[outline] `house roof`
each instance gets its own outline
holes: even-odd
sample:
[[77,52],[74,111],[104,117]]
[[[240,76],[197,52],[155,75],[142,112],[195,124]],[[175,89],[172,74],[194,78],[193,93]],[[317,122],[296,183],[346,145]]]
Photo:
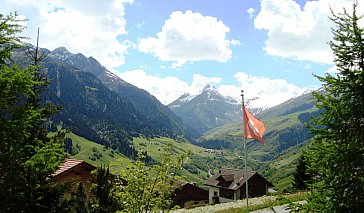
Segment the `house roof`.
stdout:
[[205,181],[205,185],[217,187],[222,188],[226,188],[230,189],[235,190],[239,189],[241,186],[245,184],[246,179],[248,180],[255,175],[259,175],[261,177],[266,181],[268,186],[273,186],[272,184],[263,177],[258,174],[257,172],[253,171],[249,171],[247,172],[247,176],[245,178],[245,171],[237,169],[227,168],[221,168],[218,173],[214,174],[212,177]]
[[70,159],[66,159],[64,163],[58,167],[58,168],[54,174],[51,176],[55,177],[59,176],[81,165],[85,165],[93,169],[97,168],[96,167],[90,164],[89,164],[82,160]]
[[176,189],[177,188],[181,188],[186,185],[190,185],[194,187],[200,188],[204,190],[206,190],[202,188],[198,186],[197,185],[197,184],[193,182],[188,182],[184,180],[180,179],[177,179],[174,185]]

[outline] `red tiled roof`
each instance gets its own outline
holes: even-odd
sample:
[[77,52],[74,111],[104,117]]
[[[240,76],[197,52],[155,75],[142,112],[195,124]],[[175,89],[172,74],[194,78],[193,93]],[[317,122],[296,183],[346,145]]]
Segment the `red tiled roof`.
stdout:
[[84,162],[83,160],[69,159],[68,159],[61,165],[60,165],[56,171],[52,176],[55,177],[79,165]]

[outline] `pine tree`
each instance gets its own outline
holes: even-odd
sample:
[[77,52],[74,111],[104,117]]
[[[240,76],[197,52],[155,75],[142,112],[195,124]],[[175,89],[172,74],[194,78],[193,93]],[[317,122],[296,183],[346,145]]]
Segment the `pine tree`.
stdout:
[[[56,132],[53,137],[48,137],[46,119],[56,111],[49,105],[42,105],[38,98],[40,94],[39,93],[48,83],[34,77],[39,70],[39,67],[33,64],[25,68],[20,68],[15,64],[10,66],[12,51],[22,45],[22,38],[15,35],[24,29],[21,19],[15,13],[8,16],[0,15],[0,143],[0,212],[52,212],[57,208],[63,187],[52,184],[50,177],[60,163],[64,156],[61,141],[64,136],[64,132]],[[33,90],[38,87],[41,90]]]
[[311,193],[309,199],[309,205],[314,212],[364,212],[364,109],[364,37],[363,33],[364,29],[359,27],[358,22],[360,18],[356,15],[357,3],[353,5],[353,13],[349,14],[346,10],[341,14],[332,14],[331,20],[335,23],[336,27],[332,31],[334,36],[330,44],[335,57],[335,63],[339,72],[335,75],[326,74],[324,77],[318,77],[323,83],[324,92],[315,92],[316,106],[324,111],[318,118],[314,120],[314,126],[310,127],[314,137],[311,145],[308,150],[306,159],[308,164],[308,170],[314,179],[311,185]]
[[307,173],[307,168],[306,163],[303,155],[302,154],[298,160],[296,169],[293,175],[293,180],[292,185],[295,189],[302,190],[306,190],[307,188],[307,182],[309,182],[311,180],[309,175]]
[[25,20],[19,17],[17,13],[12,13],[6,16],[2,14],[0,14],[0,64],[2,65],[6,63],[7,62],[11,61],[11,57],[12,51],[16,49],[21,47],[23,42],[26,38],[21,36],[16,35],[21,32],[25,29],[25,25],[23,24]]
[[117,208],[117,204],[116,201],[110,193],[112,188],[112,177],[109,171],[109,167],[106,168],[102,166],[101,166],[99,167],[98,167],[94,174],[96,177],[92,180],[93,186],[91,190],[95,196],[95,200],[92,205],[92,212],[101,212],[105,213],[110,212],[115,212]]
[[82,183],[79,183],[77,189],[77,190],[72,196],[72,200],[74,207],[73,211],[76,213],[86,213],[90,212],[88,207],[87,200],[87,195],[85,192],[85,191],[84,187]]

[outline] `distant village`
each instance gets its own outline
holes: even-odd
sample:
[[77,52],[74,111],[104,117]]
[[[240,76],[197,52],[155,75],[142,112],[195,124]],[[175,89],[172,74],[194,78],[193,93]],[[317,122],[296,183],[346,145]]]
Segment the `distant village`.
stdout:
[[222,150],[220,151],[221,150],[209,149],[205,149],[204,152],[212,154],[215,154],[216,157],[223,157],[224,155],[223,151]]

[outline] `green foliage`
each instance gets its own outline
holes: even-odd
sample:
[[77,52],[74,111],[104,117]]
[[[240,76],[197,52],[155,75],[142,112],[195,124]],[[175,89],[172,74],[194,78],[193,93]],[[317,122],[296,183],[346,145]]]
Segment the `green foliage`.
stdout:
[[92,203],[92,212],[99,213],[97,212],[104,213],[111,212],[115,212],[117,208],[117,204],[115,200],[112,195],[113,194],[110,194],[112,186],[112,179],[115,178],[111,176],[109,172],[109,167],[106,168],[101,165],[101,166],[97,168],[94,173],[95,178],[91,180],[91,181],[93,185],[91,190],[93,193],[95,197],[95,199]]
[[308,170],[314,178],[314,183],[310,185],[312,193],[309,199],[309,204],[313,211],[322,212],[364,212],[364,139],[364,95],[364,34],[363,36],[364,29],[359,27],[358,23],[359,18],[356,14],[357,7],[355,3],[353,9],[353,13],[349,14],[346,10],[341,14],[332,14],[332,20],[336,25],[333,31],[334,37],[330,44],[335,56],[335,62],[339,73],[335,75],[326,74],[324,77],[318,77],[323,83],[325,93],[315,93],[315,97],[317,102],[317,107],[324,110],[318,119],[314,119],[314,124],[311,128],[314,137],[306,157],[308,165]]
[[25,20],[19,17],[17,13],[12,13],[9,15],[5,16],[2,14],[0,14],[0,64],[4,64],[8,61],[11,60],[11,55],[13,50],[22,46],[22,41],[27,38],[16,35],[24,30],[26,25],[24,24]]
[[[273,213],[274,212],[273,208],[274,206],[278,206],[284,204],[289,204],[289,209],[286,210],[289,211],[296,212],[294,208],[298,206],[300,206],[302,210],[302,205],[301,205],[293,203],[295,202],[305,200],[307,199],[307,193],[301,192],[297,192],[299,193],[285,194],[273,196],[267,196],[252,198],[249,199],[249,211],[254,211],[262,209],[264,209],[262,212],[267,211],[266,209],[270,209]],[[244,203],[241,207],[231,207],[231,204],[227,203],[225,204],[221,204],[217,207],[215,207],[221,210],[214,210],[214,212],[219,213],[233,213],[246,212],[246,208],[245,201],[241,202]],[[194,212],[206,212],[208,211],[203,211],[204,207],[195,210],[197,211]]]
[[65,137],[64,142],[64,148],[65,152],[73,156],[78,154],[81,150],[81,146],[77,144],[75,146],[73,143],[71,138],[67,137]]
[[298,160],[296,169],[293,175],[293,180],[292,184],[295,189],[302,190],[306,190],[307,188],[307,182],[312,182],[310,177],[307,173],[307,169],[306,162],[303,155],[302,154]]
[[[104,152],[104,146],[88,140],[72,133],[67,133],[66,136],[72,139],[72,142],[75,147],[80,147],[80,152],[74,156],[71,157],[79,160],[83,160],[93,165],[98,166],[105,164],[110,166],[110,169],[111,173],[115,173],[119,171],[119,170],[123,168],[119,161],[123,161],[121,162],[127,164],[131,162],[132,160],[123,155],[118,151],[115,151],[110,148],[106,148]],[[93,161],[88,157],[91,156],[93,152],[92,151],[93,147],[97,148],[102,155],[102,158]],[[109,156],[111,155],[115,156],[113,157]]]
[[98,159],[102,158],[102,155],[100,151],[97,151],[99,150],[95,147],[93,147],[92,150],[92,152],[90,156],[89,155],[89,159],[93,160],[91,161],[96,161]]
[[167,210],[171,208],[172,201],[171,200],[171,195],[174,190],[175,184],[178,179],[177,175],[179,174],[181,161],[183,157],[181,156],[172,156],[171,147],[162,153],[160,164],[155,165],[152,167],[148,167],[143,163],[141,154],[138,159],[126,169],[121,171],[121,176],[116,180],[116,184],[113,188],[112,194],[117,200],[121,209],[118,209],[122,212],[158,212],[162,210]]
[[[106,69],[94,59],[85,57],[81,54],[69,54],[66,59],[60,60],[54,56],[58,53],[63,54],[65,48],[56,48],[42,63],[42,69],[47,72],[49,79],[54,79],[51,83],[44,99],[50,101],[64,105],[62,112],[52,117],[52,121],[57,124],[62,123],[62,126],[70,129],[76,134],[87,139],[119,151],[124,155],[133,159],[137,159],[137,150],[133,149],[130,142],[132,138],[141,135],[150,138],[162,136],[166,136],[174,138],[180,135],[189,136],[189,132],[179,118],[171,112],[168,107],[163,105],[154,97],[145,91],[124,82],[120,79],[116,80],[107,75]],[[17,55],[20,61],[25,54],[20,53]]]
[[0,14],[0,132],[0,138],[1,142],[0,151],[0,212],[53,212],[59,205],[59,200],[62,195],[63,186],[55,186],[51,181],[50,176],[61,162],[64,156],[61,142],[64,136],[65,132],[61,131],[56,133],[52,137],[48,137],[46,119],[55,112],[54,108],[50,105],[42,105],[38,100],[40,89],[48,83],[41,79],[34,78],[37,74],[39,68],[35,66],[31,66],[21,69],[16,65],[10,66],[6,63],[10,61],[11,51],[20,46],[21,37],[15,35],[23,29],[22,20],[16,15],[11,15],[5,17]]
[[71,212],[80,213],[86,213],[90,212],[89,207],[87,201],[87,195],[85,191],[84,187],[82,183],[79,183],[76,192],[72,194],[71,202],[73,205],[71,211]]

